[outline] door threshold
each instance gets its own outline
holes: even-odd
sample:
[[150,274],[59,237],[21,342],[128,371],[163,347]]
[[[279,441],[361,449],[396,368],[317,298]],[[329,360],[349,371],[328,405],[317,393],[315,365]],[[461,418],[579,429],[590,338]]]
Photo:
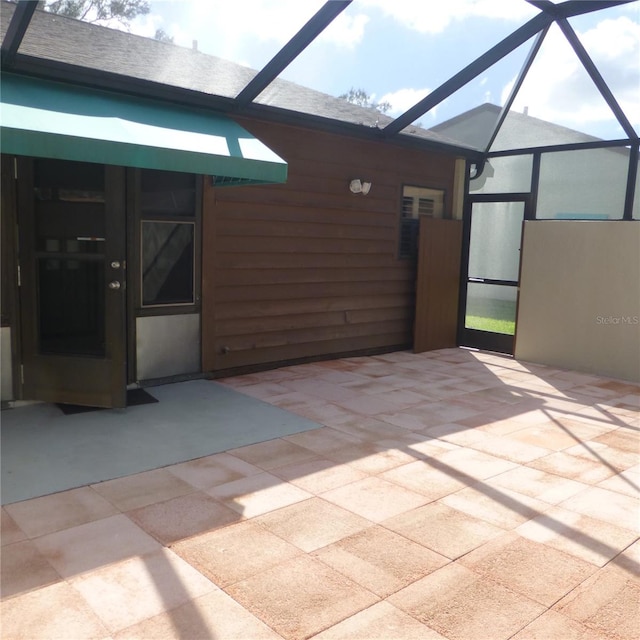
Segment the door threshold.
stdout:
[[32,405],[41,404],[45,401],[35,400],[10,400],[8,401],[3,401],[1,406],[2,410],[6,410],[20,408]]

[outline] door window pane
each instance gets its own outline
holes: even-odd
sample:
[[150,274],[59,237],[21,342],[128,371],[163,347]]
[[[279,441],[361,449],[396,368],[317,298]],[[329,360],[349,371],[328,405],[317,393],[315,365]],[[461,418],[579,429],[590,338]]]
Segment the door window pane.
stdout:
[[193,217],[195,213],[195,175],[191,174],[156,170],[141,170],[141,210],[143,215],[184,216]]
[[38,261],[39,340],[41,353],[70,355],[105,356],[105,325],[104,321],[105,285],[104,264],[102,260],[88,260],[52,258],[40,257]]
[[179,304],[194,304],[194,223],[151,221],[144,220],[142,224],[141,242],[142,264],[142,296],[143,306]]
[[513,335],[515,331],[517,287],[479,283],[468,283],[465,323],[466,328],[496,333]]
[[490,202],[488,203],[474,203],[472,210],[468,277],[473,278],[514,281],[518,280],[522,226],[524,215],[524,202]]

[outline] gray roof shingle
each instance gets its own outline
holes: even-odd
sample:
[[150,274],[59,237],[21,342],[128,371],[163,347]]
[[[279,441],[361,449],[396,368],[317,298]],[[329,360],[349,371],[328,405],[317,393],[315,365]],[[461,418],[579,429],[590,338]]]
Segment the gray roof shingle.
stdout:
[[[207,95],[234,99],[258,72],[242,65],[191,49],[41,11],[36,11],[19,50],[21,54],[132,78],[193,91]],[[256,104],[310,115],[379,130],[393,119],[373,109],[358,106],[339,98],[277,78],[255,100]],[[411,126],[399,135],[457,148],[468,148],[472,151],[473,146],[459,143],[436,131]],[[10,2],[1,1],[0,36],[4,36],[15,6]]]

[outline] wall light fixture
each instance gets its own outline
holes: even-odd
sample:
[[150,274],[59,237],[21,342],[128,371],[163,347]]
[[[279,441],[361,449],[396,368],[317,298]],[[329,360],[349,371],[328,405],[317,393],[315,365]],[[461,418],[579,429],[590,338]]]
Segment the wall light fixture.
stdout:
[[364,181],[360,179],[352,179],[349,185],[349,188],[352,193],[357,194],[367,195],[371,189],[372,183],[367,181]]

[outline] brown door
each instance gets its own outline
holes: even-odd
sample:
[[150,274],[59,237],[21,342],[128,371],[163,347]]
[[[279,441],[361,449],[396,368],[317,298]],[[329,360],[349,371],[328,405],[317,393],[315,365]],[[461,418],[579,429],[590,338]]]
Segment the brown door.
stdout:
[[22,398],[103,407],[124,407],[126,403],[125,238],[125,169],[105,165],[46,159],[20,159],[18,166],[18,204],[21,322]]

